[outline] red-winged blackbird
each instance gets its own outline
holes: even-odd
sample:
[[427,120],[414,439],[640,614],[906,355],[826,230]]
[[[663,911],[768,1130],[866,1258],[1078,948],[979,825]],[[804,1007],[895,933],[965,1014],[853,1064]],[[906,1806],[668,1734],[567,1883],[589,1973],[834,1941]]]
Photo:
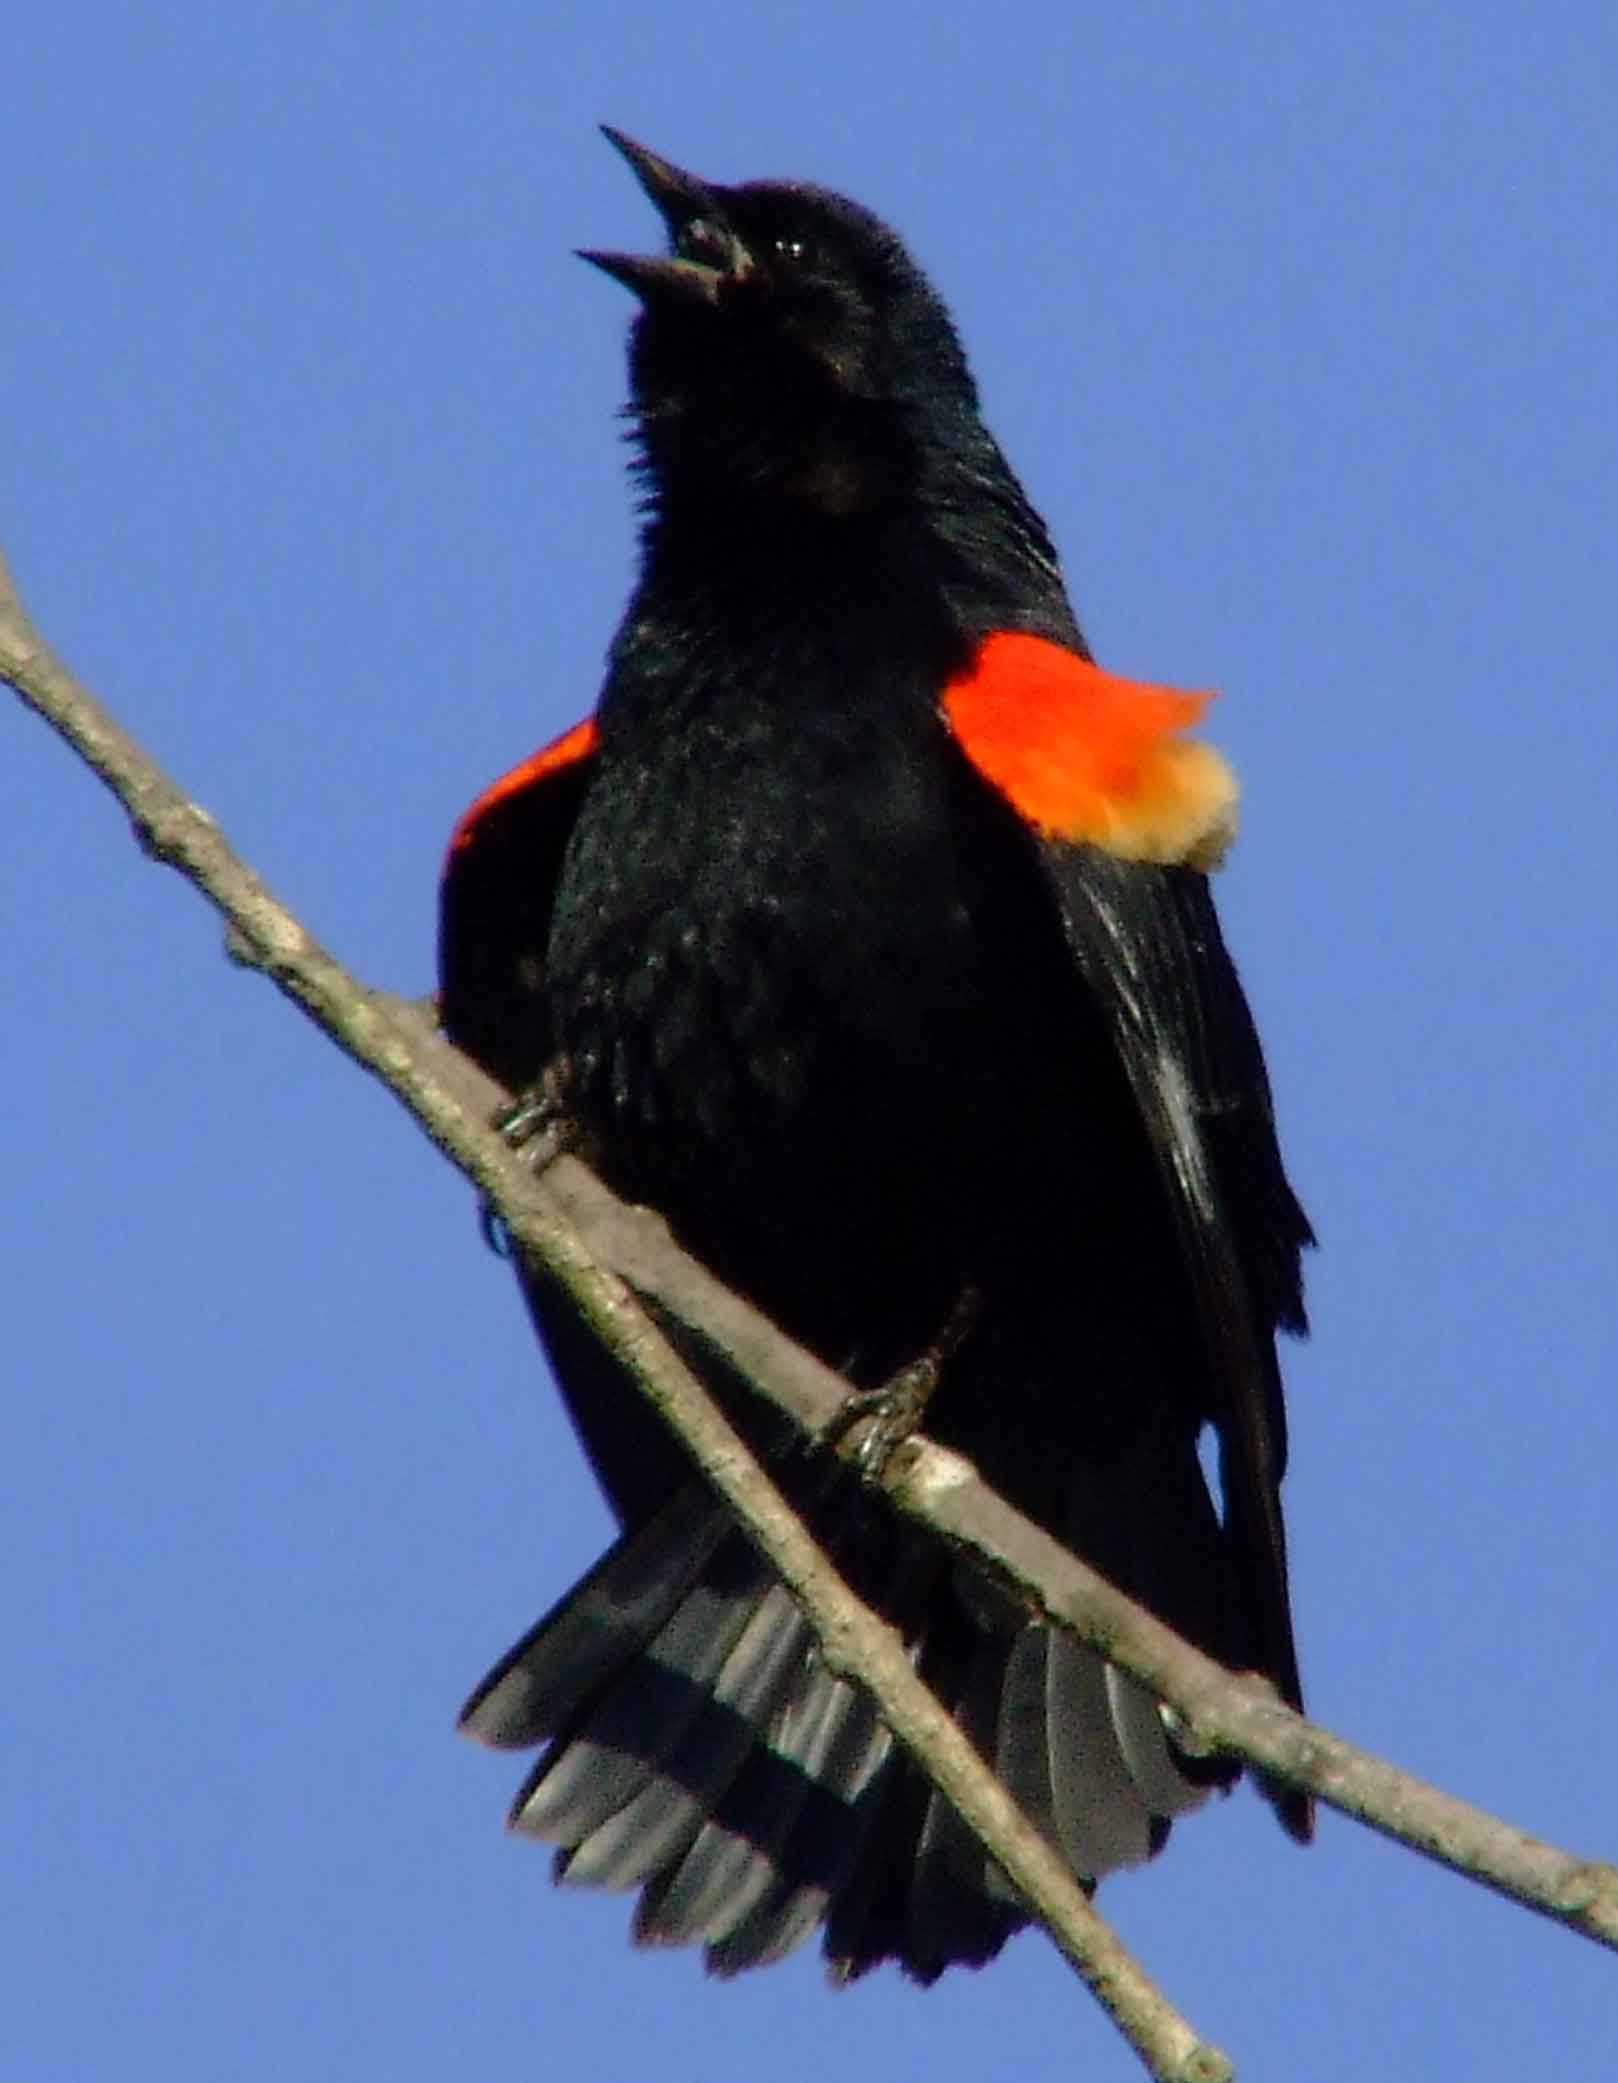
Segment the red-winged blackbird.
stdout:
[[[709,185],[609,131],[668,227],[668,256],[584,255],[639,298],[629,363],[644,523],[640,571],[594,716],[492,786],[456,829],[442,893],[442,1008],[449,1034],[514,1089],[563,1064],[571,1113],[608,1182],[665,1213],[682,1242],[859,1387],[880,1386],[958,1325],[926,1423],[1000,1491],[1206,1650],[1299,1699],[1278,1493],[1286,1446],[1275,1331],[1303,1329],[1299,1260],[1310,1231],[1283,1173],[1259,1045],[1205,879],[1233,829],[1234,781],[1217,752],[1183,735],[1203,700],[1114,678],[1091,664],[1047,533],[988,431],[951,319],[894,234],[853,202],[802,184]],[[778,1957],[824,1919],[826,1955],[847,1976],[892,1956],[918,1979],[990,1957],[1025,1914],[857,1691],[827,1674],[793,1602],[556,1293],[530,1275],[530,1297],[577,1429],[624,1532],[618,1544],[478,1689],[465,1725],[498,1746],[549,1745],[514,1806],[516,1827],[554,1842],[567,1881],[642,1890],[635,1930],[647,1942],[701,1941],[721,1973]],[[733,1381],[715,1384],[849,1580],[901,1628],[921,1671],[1082,1878],[1145,1859],[1218,1776],[1178,1754],[1157,1703],[1087,1649],[1026,1619],[827,1458],[793,1447]],[[1196,1448],[1205,1425],[1218,1437],[1223,1514],[1212,1504]],[[1307,1802],[1269,1790],[1287,1828],[1308,1835]]]

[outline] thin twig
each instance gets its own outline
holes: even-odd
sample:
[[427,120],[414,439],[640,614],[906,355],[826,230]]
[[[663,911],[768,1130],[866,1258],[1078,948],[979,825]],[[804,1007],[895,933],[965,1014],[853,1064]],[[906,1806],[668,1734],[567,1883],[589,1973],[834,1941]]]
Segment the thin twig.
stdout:
[[[963,1458],[917,1435],[896,1451],[880,1480],[899,1509],[950,1539],[1028,1609],[1070,1629],[1171,1705],[1181,1720],[1176,1739],[1188,1751],[1239,1757],[1393,1839],[1611,1949],[1618,1950],[1618,1865],[1568,1853],[1430,1785],[1289,1710],[1262,1681],[1236,1677],[1159,1622],[989,1488]],[[807,1433],[821,1434],[844,1406],[847,1384],[760,1317],[675,1244],[663,1222],[646,1211],[625,1208],[581,1163],[563,1156],[545,1176],[557,1202],[593,1251],[674,1320],[703,1337]]]
[[[144,849],[178,867],[230,921],[238,956],[263,970],[351,1055],[383,1080],[494,1205],[518,1244],[544,1261],[647,1388],[669,1386],[669,1417],[690,1439],[687,1420],[724,1423],[628,1291],[632,1287],[726,1356],[772,1401],[807,1430],[821,1432],[842,1406],[847,1385],[727,1290],[678,1248],[659,1218],[618,1202],[573,1158],[558,1159],[541,1181],[483,1125],[504,1093],[441,1039],[413,1004],[363,988],[322,949],[230,849],[210,817],[181,793],[55,659],[28,623],[0,560],[0,675],[80,752],[127,808]],[[1256,1682],[1232,1677],[1131,1602],[986,1488],[963,1459],[917,1437],[896,1452],[883,1479],[897,1506],[970,1554],[1029,1607],[1086,1639],[1175,1708],[1186,1748],[1242,1757],[1387,1835],[1615,1950],[1618,1946],[1618,1867],[1566,1853],[1432,1787],[1293,1714]],[[1178,2019],[1161,2075],[1215,2077],[1224,2062]],[[738,1460],[752,1504],[732,1502],[823,1628],[828,1620],[794,1573],[751,1514],[762,1496]],[[1042,1915],[1050,1914],[1038,1887],[1004,1846],[967,1817]],[[987,1785],[991,1809],[1006,1798],[965,1742],[967,1776]],[[902,1716],[861,1663],[861,1674],[907,1746]],[[927,1739],[923,1766],[963,1805]],[[704,1433],[723,1462],[740,1444]],[[1093,1955],[1087,1974],[1105,1983],[1112,1967]],[[885,1645],[886,1625],[868,1613],[876,1647]]]
[[[622,1279],[597,1262],[540,1179],[466,1106],[440,1070],[454,1052],[423,1039],[419,1014],[402,1001],[366,990],[323,950],[230,847],[214,821],[180,791],[49,650],[28,622],[5,564],[0,560],[0,675],[75,748],[128,810],[144,850],[178,868],[230,922],[234,958],[265,971],[316,1023],[402,1100],[437,1144],[492,1199],[515,1241],[547,1265],[611,1352],[634,1376],[801,1602],[821,1638],[829,1666],[867,1689],[896,1737],[948,1796],[1160,2083],[1232,2083],[1230,2062],[1195,2033],[1090,1905],[1068,1868],[1032,1826],[912,1668],[898,1635],[852,1593],[786,1504],[770,1479]],[[647,1229],[624,1209],[630,1229]]]

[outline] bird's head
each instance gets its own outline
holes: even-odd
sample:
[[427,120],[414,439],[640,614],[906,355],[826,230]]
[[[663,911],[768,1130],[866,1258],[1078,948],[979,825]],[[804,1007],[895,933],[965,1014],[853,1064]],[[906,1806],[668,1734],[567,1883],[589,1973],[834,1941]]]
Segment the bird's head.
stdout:
[[711,185],[609,128],[606,132],[664,219],[669,251],[654,256],[588,250],[581,256],[628,287],[641,302],[630,353],[632,401],[655,498],[692,490],[709,503],[783,495],[830,515],[863,511],[903,493],[917,474],[917,446],[976,427],[976,392],[949,316],[895,234],[861,206],[819,188],[787,182]]

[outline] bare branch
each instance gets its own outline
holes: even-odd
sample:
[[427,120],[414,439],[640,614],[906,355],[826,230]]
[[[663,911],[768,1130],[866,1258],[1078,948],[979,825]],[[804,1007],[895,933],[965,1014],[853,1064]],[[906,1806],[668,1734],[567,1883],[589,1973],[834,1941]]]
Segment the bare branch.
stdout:
[[[657,1216],[622,1205],[574,1159],[561,1158],[540,1178],[483,1125],[504,1094],[436,1034],[418,1006],[362,987],[325,952],[231,849],[208,814],[184,795],[74,680],[32,629],[0,561],[0,674],[81,754],[128,810],[143,848],[180,869],[231,923],[233,953],[270,978],[355,1059],[382,1079],[496,1208],[520,1247],[544,1260],[615,1354],[632,1370],[809,1611],[835,1667],[868,1686],[899,1738],[948,1794],[1159,2077],[1213,2079],[1230,2073],[1224,2057],[1198,2040],[1122,1948],[912,1670],[893,1632],[849,1593],[630,1290],[645,1296],[729,1358],[768,1398],[809,1431],[823,1431],[842,1406],[847,1384],[727,1291],[677,1246]],[[1088,1640],[1175,1708],[1187,1749],[1239,1756],[1382,1832],[1601,1943],[1618,1950],[1618,1867],[1565,1853],[1425,1784],[1294,1715],[1257,1682],[1235,1678],[1175,1636],[987,1489],[963,1459],[917,1437],[896,1453],[883,1479],[897,1506],[956,1544],[1030,1608]]]
[[[210,816],[181,792],[53,655],[29,623],[5,564],[0,559],[0,675],[74,747],[126,807],[145,851],[179,868],[228,920],[233,957],[264,972],[355,1060],[376,1074],[412,1112],[442,1151],[489,1196],[516,1242],[555,1273],[603,1342],[633,1375],[798,1598],[818,1632],[829,1667],[867,1689],[899,1741],[948,1796],[1160,2083],[1230,2083],[1231,2064],[1181,2017],[1092,1907],[1066,1865],[1032,1826],[913,1669],[898,1634],[853,1594],[621,1277],[597,1262],[542,1180],[494,1134],[461,1095],[477,1088],[478,1073],[427,1028],[418,1008],[360,986],[310,935],[231,848]],[[651,1247],[658,1224],[629,1208],[602,1209],[608,1234],[621,1235],[635,1256]],[[728,1297],[730,1334],[751,1345],[743,1305]],[[760,1318],[754,1335],[786,1345]],[[825,1372],[801,1353],[802,1366]]]
[[[1564,1851],[1418,1779],[1294,1713],[1260,1680],[1236,1677],[1175,1634],[986,1486],[963,1458],[918,1435],[897,1449],[881,1480],[898,1509],[944,1535],[1032,1611],[1073,1631],[1170,1704],[1181,1720],[1176,1739],[1190,1753],[1238,1756],[1385,1835],[1605,1946],[1618,1950],[1618,1866]],[[675,1244],[661,1220],[643,1210],[627,1209],[576,1160],[563,1156],[545,1175],[559,1205],[594,1252],[677,1321],[715,1345],[769,1400],[811,1433],[823,1432],[842,1408],[847,1385],[735,1297]]]

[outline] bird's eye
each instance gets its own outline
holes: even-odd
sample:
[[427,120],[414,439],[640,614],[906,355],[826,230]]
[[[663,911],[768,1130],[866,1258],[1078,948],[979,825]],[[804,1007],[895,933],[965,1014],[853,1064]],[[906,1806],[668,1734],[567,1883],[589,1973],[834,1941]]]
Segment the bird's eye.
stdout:
[[777,261],[789,267],[801,266],[808,258],[809,249],[806,241],[798,237],[784,235],[774,239],[772,251]]
[[731,257],[731,244],[723,228],[711,219],[695,217],[680,227],[676,242],[676,256],[685,261],[723,268],[728,265]]

